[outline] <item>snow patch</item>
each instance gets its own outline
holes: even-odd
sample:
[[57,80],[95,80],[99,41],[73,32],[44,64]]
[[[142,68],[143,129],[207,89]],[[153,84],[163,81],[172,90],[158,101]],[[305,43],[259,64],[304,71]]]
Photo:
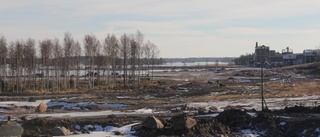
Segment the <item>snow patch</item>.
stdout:
[[308,130],[304,130],[301,134],[306,134]]
[[[226,100],[220,101],[200,102],[194,102],[188,103],[186,104],[188,108],[203,108],[216,107],[219,111],[223,111],[227,106],[236,107],[240,107],[244,109],[250,110],[252,109],[261,110],[261,99],[228,99]],[[319,99],[320,95],[316,95],[314,96],[292,97],[290,98],[269,98],[265,99],[268,105],[268,108],[272,110],[277,110],[282,109],[287,106],[288,107],[292,107],[295,105],[299,104],[305,106],[312,106],[314,105],[314,101]],[[289,104],[285,102],[290,102]]]
[[286,122],[281,122],[278,124],[282,126],[286,125]]
[[80,130],[81,126],[80,128],[80,125],[76,125],[75,128],[76,130]]
[[62,109],[75,109],[80,110],[80,107],[95,106],[109,107],[114,108],[118,108],[127,106],[128,105],[120,104],[116,104],[102,103],[86,102],[71,103],[65,102],[48,102],[47,105],[50,109],[50,107],[61,106]]
[[0,121],[5,121],[7,118],[4,116],[0,116]]
[[[134,123],[132,124],[126,125],[122,127],[120,127],[106,126],[104,129],[102,126],[98,125],[87,125],[83,128],[85,129],[91,132],[89,133],[91,134],[87,134],[71,135],[65,137],[107,137],[137,137],[135,136],[131,135],[135,133],[135,131],[131,131],[131,127],[140,123]],[[114,135],[114,132],[119,132],[124,135]],[[77,124],[75,128],[78,130],[80,130],[80,126],[78,125]],[[95,130],[93,131],[87,129],[91,129],[95,128]]]
[[153,109],[139,109],[134,111],[139,114],[146,113],[153,113]]
[[35,102],[19,101],[8,101],[0,102],[0,106],[4,107],[13,106],[13,105],[16,106],[34,106],[34,107],[38,106],[41,102],[46,103],[50,101],[51,100],[38,100]]
[[243,136],[250,137],[257,137],[263,135],[267,134],[266,133],[266,131],[259,131],[248,129],[243,129],[245,130],[241,130],[241,134],[242,132]]
[[59,113],[53,113],[35,114],[30,114],[27,116],[33,118],[38,117],[76,117],[93,116],[100,116],[117,115],[121,115],[138,114],[147,114],[164,113],[168,113],[167,111],[161,112],[162,111],[156,112],[154,112],[153,109],[139,109],[134,111],[128,112],[114,111],[108,110],[104,111],[86,112],[77,112]]

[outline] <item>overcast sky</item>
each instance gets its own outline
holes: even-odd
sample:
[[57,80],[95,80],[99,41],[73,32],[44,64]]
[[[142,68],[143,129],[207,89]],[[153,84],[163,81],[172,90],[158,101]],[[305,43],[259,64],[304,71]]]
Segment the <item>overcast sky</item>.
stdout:
[[85,34],[95,34],[101,41],[109,33],[114,33],[119,37],[124,33],[134,33],[139,29],[145,36],[145,40],[149,40],[157,45],[161,52],[161,57],[236,57],[242,54],[250,53],[254,52],[255,42],[268,46],[272,49],[279,51],[289,46],[296,54],[306,49],[320,48],[320,0],[0,0],[0,34],[6,37],[8,41],[26,39],[29,37],[39,40],[50,38],[59,38],[61,42],[65,32],[69,31],[75,39],[82,42]]

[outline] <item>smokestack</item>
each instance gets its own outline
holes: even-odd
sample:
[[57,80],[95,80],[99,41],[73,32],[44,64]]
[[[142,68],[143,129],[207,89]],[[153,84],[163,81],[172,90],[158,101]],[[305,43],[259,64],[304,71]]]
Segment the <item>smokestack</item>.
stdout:
[[258,42],[256,42],[256,49],[258,46]]

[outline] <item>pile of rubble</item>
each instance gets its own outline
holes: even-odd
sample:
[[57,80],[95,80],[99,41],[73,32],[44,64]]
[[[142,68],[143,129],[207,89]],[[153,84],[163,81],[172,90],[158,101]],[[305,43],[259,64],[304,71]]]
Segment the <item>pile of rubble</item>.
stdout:
[[230,129],[226,126],[225,126],[216,120],[212,119],[206,119],[196,120],[185,114],[182,114],[175,116],[170,119],[160,119],[153,116],[148,117],[145,121],[140,124],[132,128],[136,131],[136,136],[191,136],[215,136],[228,135],[231,133]]

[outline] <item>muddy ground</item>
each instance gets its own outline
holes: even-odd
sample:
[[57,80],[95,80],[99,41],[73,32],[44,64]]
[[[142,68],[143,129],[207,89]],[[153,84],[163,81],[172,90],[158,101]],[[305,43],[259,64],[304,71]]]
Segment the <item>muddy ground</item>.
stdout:
[[[299,69],[285,68],[287,69],[270,69],[264,70],[264,93],[269,110],[263,114],[261,111],[260,101],[261,93],[261,74],[260,69],[248,68],[230,68],[203,70],[183,70],[163,71],[155,72],[153,80],[148,81],[140,87],[132,89],[124,89],[102,90],[98,87],[90,91],[78,92],[75,94],[70,93],[64,96],[49,95],[53,98],[50,105],[45,113],[39,114],[34,112],[36,106],[14,106],[0,106],[0,112],[1,116],[11,116],[21,123],[25,130],[23,136],[34,136],[47,135],[46,130],[58,126],[63,126],[75,133],[88,133],[96,130],[81,130],[75,129],[76,126],[95,125],[120,127],[129,124],[142,122],[149,116],[155,116],[167,123],[164,129],[158,130],[152,130],[141,128],[135,128],[136,136],[241,136],[245,135],[268,136],[320,136],[320,114],[319,110],[320,98],[320,83],[317,79],[313,70],[305,69],[299,67]],[[175,131],[171,125],[170,118],[185,113],[197,121],[197,125],[189,129]],[[73,112],[103,112],[111,110],[110,114],[100,115],[72,116]],[[147,113],[129,113],[140,109],[149,109],[153,111]],[[42,98],[38,95],[32,95],[33,98],[40,99],[46,99],[49,97]],[[2,96],[2,98],[19,98],[19,96]],[[63,114],[67,116],[57,116],[51,114]],[[112,112],[124,112],[114,114]],[[23,98],[31,96],[24,95]],[[26,119],[21,120],[22,117]]]

